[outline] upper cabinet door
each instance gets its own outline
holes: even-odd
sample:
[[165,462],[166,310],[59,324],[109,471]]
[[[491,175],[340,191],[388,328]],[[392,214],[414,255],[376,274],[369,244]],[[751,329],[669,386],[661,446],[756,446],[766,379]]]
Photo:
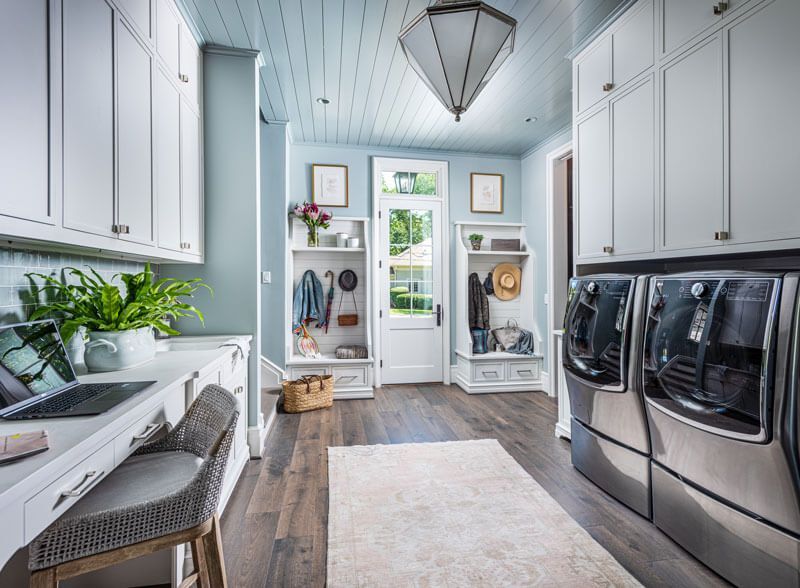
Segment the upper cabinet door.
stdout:
[[579,257],[598,257],[611,252],[612,242],[612,208],[610,187],[609,132],[609,113],[607,107],[603,107],[594,114],[577,124],[577,231],[577,253]]
[[181,252],[181,188],[180,181],[181,171],[180,148],[181,139],[180,128],[180,94],[170,80],[171,76],[159,69],[156,75],[154,102],[156,117],[156,124],[154,129],[156,166],[156,189],[158,208],[158,247]]
[[70,0],[63,3],[63,209],[65,227],[102,235],[113,236],[114,210],[114,95],[113,9],[103,0]]
[[152,39],[152,0],[116,0],[116,2],[125,12],[139,32],[145,39]]
[[800,120],[794,112],[796,99],[800,94],[800,70],[798,64],[800,53],[800,37],[796,30],[800,17],[800,2],[796,0],[774,0],[749,13],[725,30],[728,51],[729,169],[730,242],[757,242],[800,237],[800,213],[796,185],[790,172],[797,164],[797,138],[800,134]]
[[117,20],[117,67],[116,71],[117,87],[117,223],[125,227],[119,238],[149,244],[154,242],[154,214],[152,160],[152,115],[151,92],[152,58],[147,50],[122,20]]
[[181,145],[181,235],[184,250],[189,253],[202,256],[202,201],[203,197],[202,186],[202,146],[200,134],[200,118],[187,103],[185,99],[181,99],[180,110]]
[[200,61],[201,59],[201,53],[198,46],[188,27],[182,27],[180,42],[180,73],[179,77],[184,95],[195,105],[199,104],[200,98],[199,93],[201,89],[201,80],[199,76],[201,71]]
[[654,13],[652,0],[640,0],[624,17],[618,28],[612,33],[612,55],[613,83],[615,88],[621,86],[634,78],[653,65],[654,61]]
[[157,0],[156,17],[156,45],[158,54],[172,74],[178,76],[180,69],[180,53],[181,21],[171,0]]
[[612,87],[611,56],[611,36],[606,36],[579,59],[575,64],[574,87],[577,114],[581,113],[596,103],[608,94]]
[[0,214],[30,220],[53,223],[48,183],[49,153],[48,120],[49,101],[48,0],[0,0],[0,70],[3,74],[3,85],[0,94],[0,175],[3,195],[0,199]]
[[716,14],[714,8],[717,3],[711,0],[661,0],[661,53],[666,54],[681,46],[708,28],[720,22],[723,12]]
[[718,245],[723,241],[716,240],[715,233],[724,231],[723,140],[723,125],[722,40],[719,34],[662,68],[663,216],[663,246],[672,249]]
[[612,137],[613,248],[613,253],[617,255],[652,252],[655,246],[654,231],[655,185],[655,131],[654,86],[652,77],[611,101]]

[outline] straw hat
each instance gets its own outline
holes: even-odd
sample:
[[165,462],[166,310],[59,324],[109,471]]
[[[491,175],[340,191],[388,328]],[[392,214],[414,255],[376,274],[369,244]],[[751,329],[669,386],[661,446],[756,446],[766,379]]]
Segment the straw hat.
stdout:
[[493,273],[493,279],[494,293],[497,298],[504,301],[512,300],[518,296],[521,288],[521,270],[519,266],[509,263],[501,263],[494,268]]

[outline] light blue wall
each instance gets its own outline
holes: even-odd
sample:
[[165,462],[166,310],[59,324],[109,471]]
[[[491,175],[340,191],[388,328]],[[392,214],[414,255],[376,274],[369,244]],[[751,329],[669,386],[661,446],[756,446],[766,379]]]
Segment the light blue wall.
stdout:
[[283,369],[285,363],[284,350],[284,334],[285,248],[287,228],[286,176],[287,156],[287,126],[261,123],[261,210],[262,216],[261,269],[271,273],[271,284],[261,284],[262,298],[262,355]]
[[225,53],[206,52],[204,59],[204,168],[205,172],[204,243],[205,264],[161,265],[161,275],[185,279],[199,277],[214,288],[214,297],[202,292],[193,302],[205,313],[205,329],[195,321],[181,321],[178,328],[185,334],[248,334],[253,336],[249,367],[249,426],[255,426],[260,408],[261,289],[259,281],[261,247],[260,188],[260,170],[261,166],[258,103],[258,72],[255,52],[232,50]]
[[[449,212],[451,252],[455,233],[451,223],[462,221],[519,222],[522,214],[521,203],[521,170],[520,161],[517,157],[461,154],[436,151],[427,152],[333,145],[305,144],[291,144],[289,155],[289,195],[292,203],[311,199],[312,180],[311,171],[312,164],[342,164],[348,166],[349,182],[349,208],[334,210],[338,216],[369,217],[372,213],[371,178],[371,158],[375,156],[447,161],[449,165]],[[486,173],[499,173],[504,175],[504,212],[500,214],[470,213],[470,176],[471,172]],[[450,303],[450,315],[451,341],[455,341],[455,305]],[[451,285],[455,279],[455,264],[449,261]],[[454,346],[450,362],[455,363]]]
[[545,367],[547,364],[549,351],[548,344],[550,337],[547,331],[547,309],[544,300],[547,289],[547,240],[546,173],[546,155],[571,140],[571,129],[567,130],[552,138],[521,159],[521,169],[522,196],[521,201],[522,219],[526,226],[528,244],[535,253],[537,261],[534,298],[536,306],[536,320],[544,339],[542,352],[545,358]]

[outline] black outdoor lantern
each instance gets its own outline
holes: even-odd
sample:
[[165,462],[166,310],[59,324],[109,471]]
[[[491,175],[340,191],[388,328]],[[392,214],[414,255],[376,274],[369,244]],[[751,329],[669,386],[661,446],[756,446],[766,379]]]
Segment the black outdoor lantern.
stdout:
[[395,172],[394,177],[395,187],[398,193],[405,194],[412,194],[417,176],[417,173],[409,172]]
[[516,23],[515,19],[480,1],[452,0],[438,0],[436,4],[424,10],[399,33],[399,41],[411,66],[448,111],[454,114],[457,122],[506,59],[512,53]]

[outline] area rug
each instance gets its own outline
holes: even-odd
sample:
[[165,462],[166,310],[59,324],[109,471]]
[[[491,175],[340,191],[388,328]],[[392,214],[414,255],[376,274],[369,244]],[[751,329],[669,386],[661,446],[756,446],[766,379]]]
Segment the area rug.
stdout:
[[494,439],[452,442],[328,448],[330,501],[328,527],[327,585],[332,588],[359,587],[606,586],[639,586],[638,582],[558,505]]

